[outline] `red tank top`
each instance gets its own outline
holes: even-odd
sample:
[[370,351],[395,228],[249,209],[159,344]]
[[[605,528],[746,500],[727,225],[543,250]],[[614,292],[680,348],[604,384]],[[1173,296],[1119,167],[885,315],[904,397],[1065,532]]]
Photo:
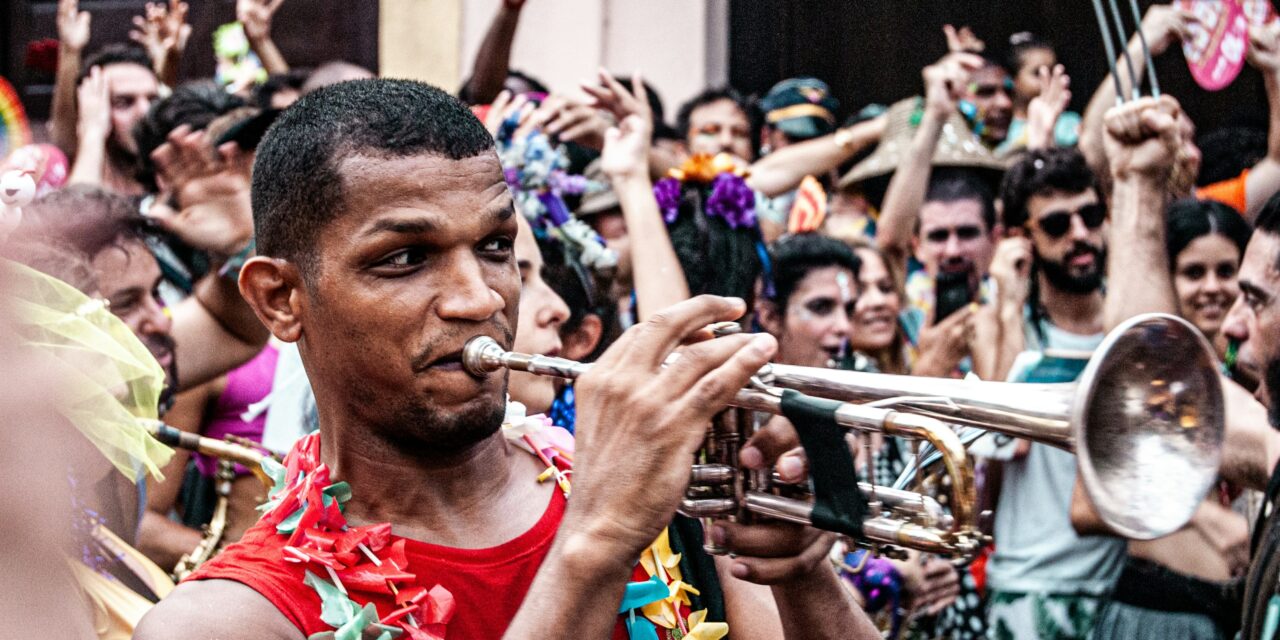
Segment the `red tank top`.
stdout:
[[[484,549],[457,549],[406,539],[405,549],[410,571],[420,577],[419,585],[428,589],[439,583],[451,592],[457,604],[456,612],[448,625],[447,637],[470,640],[500,639],[518,610],[551,545],[564,513],[566,500],[561,491],[553,491],[549,506],[536,524],[523,534],[501,545]],[[305,635],[333,630],[320,619],[321,601],[315,590],[304,584],[304,566],[281,560],[287,536],[278,535],[267,518],[247,531],[240,541],[231,545],[192,574],[187,580],[224,579],[239,582],[255,590],[269,601]],[[374,603],[381,617],[396,609],[392,595],[360,591],[360,600]],[[625,640],[628,636],[620,620],[611,637],[615,640]],[[649,576],[638,565],[633,580],[646,580]],[[393,535],[393,541],[402,539]]]

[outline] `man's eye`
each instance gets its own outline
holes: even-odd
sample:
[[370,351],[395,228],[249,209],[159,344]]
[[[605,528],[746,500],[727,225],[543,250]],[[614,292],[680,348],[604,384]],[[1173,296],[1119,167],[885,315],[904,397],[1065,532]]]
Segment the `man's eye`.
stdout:
[[513,246],[513,242],[510,238],[498,237],[486,241],[480,246],[480,251],[487,253],[499,253],[504,254],[510,252]]
[[378,262],[376,266],[387,266],[397,268],[402,268],[414,266],[423,262],[425,258],[425,251],[418,248],[406,248],[390,254]]

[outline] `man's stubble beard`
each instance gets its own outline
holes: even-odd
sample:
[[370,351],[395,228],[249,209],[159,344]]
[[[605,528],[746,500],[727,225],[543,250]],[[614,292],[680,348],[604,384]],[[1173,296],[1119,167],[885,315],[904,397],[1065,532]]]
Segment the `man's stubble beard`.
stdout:
[[[483,402],[473,402],[461,411],[446,411],[429,405],[425,398],[401,396],[386,402],[386,410],[378,413],[378,417],[369,427],[370,431],[400,450],[414,454],[447,455],[460,453],[493,436],[501,427],[506,411],[506,372],[502,372],[504,379],[502,392]],[[371,398],[379,396],[365,390],[356,390],[355,398]]]

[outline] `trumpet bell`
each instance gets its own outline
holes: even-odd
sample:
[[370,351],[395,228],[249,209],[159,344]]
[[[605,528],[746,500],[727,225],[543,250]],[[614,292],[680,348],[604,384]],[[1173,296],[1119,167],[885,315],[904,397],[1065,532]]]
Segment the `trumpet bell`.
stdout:
[[1160,313],[1134,317],[1113,330],[1098,348],[1079,379],[1070,418],[1082,482],[1101,518],[1121,535],[1137,539],[1152,539],[1174,532],[1189,520],[1216,480],[1224,435],[1225,407],[1217,360],[1205,337],[1188,321]]

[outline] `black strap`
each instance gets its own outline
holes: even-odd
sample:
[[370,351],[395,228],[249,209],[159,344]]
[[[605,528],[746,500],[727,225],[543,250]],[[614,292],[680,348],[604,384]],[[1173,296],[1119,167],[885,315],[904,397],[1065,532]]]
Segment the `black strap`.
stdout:
[[796,428],[807,457],[815,496],[812,520],[814,527],[861,538],[863,521],[868,511],[866,503],[858,488],[856,471],[851,453],[844,437],[846,431],[836,423],[835,413],[841,402],[809,397],[792,390],[783,390],[781,406],[784,415]]
[[1251,540],[1251,556],[1256,555],[1262,532],[1269,513],[1276,508],[1276,500],[1280,492],[1280,463],[1277,463],[1272,472],[1266,491],[1263,504],[1258,514]]

